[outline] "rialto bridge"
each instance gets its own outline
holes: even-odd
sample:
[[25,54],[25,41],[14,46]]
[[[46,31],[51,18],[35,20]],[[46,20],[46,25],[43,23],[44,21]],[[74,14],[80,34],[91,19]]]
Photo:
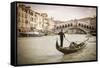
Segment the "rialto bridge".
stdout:
[[95,32],[96,30],[96,28],[92,25],[82,22],[68,22],[70,23],[66,22],[64,23],[60,23],[55,25],[55,33],[57,33],[61,31],[62,28],[63,30],[63,32],[68,33],[78,33],[81,34],[79,33],[84,34],[88,34],[92,31]]

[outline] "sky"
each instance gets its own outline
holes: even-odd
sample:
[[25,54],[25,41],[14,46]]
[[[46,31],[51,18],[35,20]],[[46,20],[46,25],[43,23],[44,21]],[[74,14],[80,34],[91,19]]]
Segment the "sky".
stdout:
[[50,5],[46,5],[32,4],[24,4],[31,7],[31,9],[37,12],[43,13],[47,13],[48,15],[48,17],[53,17],[55,21],[56,20],[65,21],[73,19],[78,19],[87,17],[91,17],[96,16],[96,8],[88,7],[81,7],[67,6],[62,6]]

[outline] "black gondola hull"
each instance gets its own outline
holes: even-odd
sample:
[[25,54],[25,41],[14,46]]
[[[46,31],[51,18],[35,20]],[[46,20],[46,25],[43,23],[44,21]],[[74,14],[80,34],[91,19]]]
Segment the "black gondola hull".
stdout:
[[81,50],[86,47],[86,43],[85,42],[82,46],[81,44],[81,47],[72,49],[73,48],[67,47],[63,47],[59,46],[58,41],[56,41],[56,49],[64,54],[68,54],[76,52],[80,50]]

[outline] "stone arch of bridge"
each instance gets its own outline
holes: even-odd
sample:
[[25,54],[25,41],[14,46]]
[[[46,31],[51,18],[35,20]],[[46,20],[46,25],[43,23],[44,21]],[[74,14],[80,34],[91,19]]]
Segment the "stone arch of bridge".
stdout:
[[74,29],[79,30],[84,32],[84,34],[88,34],[88,31],[82,28],[76,27],[72,27],[68,28],[64,31],[65,33],[69,30],[73,30]]

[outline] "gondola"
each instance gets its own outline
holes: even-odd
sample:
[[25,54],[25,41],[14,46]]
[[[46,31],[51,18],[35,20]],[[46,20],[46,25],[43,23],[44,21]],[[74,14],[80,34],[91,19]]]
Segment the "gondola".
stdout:
[[56,49],[64,54],[68,54],[76,52],[81,50],[86,47],[86,42],[88,39],[86,40],[85,41],[80,43],[81,44],[76,44],[75,47],[71,47],[71,44],[74,42],[71,42],[69,47],[61,47],[58,43],[58,39],[56,42]]

